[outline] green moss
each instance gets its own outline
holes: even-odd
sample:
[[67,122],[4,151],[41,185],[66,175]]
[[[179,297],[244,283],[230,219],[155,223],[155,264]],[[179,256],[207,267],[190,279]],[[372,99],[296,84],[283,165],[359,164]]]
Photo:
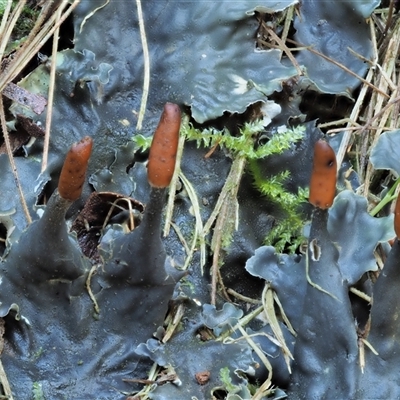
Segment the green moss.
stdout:
[[142,151],[145,151],[150,148],[152,141],[152,136],[150,137],[146,137],[140,134],[136,134],[133,138],[132,136],[132,141],[136,144],[137,148]]
[[300,245],[303,240],[302,231],[305,222],[304,217],[300,211],[300,206],[308,201],[308,189],[299,188],[297,194],[289,192],[285,189],[284,184],[290,175],[289,171],[284,171],[277,175],[268,178],[263,175],[256,160],[249,161],[249,168],[254,179],[254,184],[260,192],[279,207],[283,215],[265,238],[265,244],[274,246],[278,252],[282,252],[286,247],[289,252],[294,252],[296,248]]
[[33,385],[32,392],[33,396],[33,400],[45,400],[41,384],[37,382],[34,382]]
[[[276,132],[265,144],[257,145],[257,139],[260,133],[266,129],[262,120],[252,122],[246,123],[240,131],[240,135],[236,136],[231,135],[227,129],[219,130],[212,128],[201,130],[195,128],[189,123],[182,123],[181,133],[189,141],[196,141],[198,147],[211,148],[218,145],[228,150],[236,161],[239,157],[244,160],[254,180],[255,187],[281,210],[282,215],[265,239],[266,244],[274,245],[277,251],[281,252],[285,249],[293,252],[303,240],[302,231],[304,224],[304,218],[299,210],[301,205],[308,200],[308,190],[300,188],[297,194],[291,193],[285,189],[285,183],[290,176],[289,171],[282,171],[279,175],[269,176],[264,176],[259,166],[259,161],[271,155],[278,155],[289,149],[292,144],[302,139],[305,129],[302,125],[285,131]],[[235,226],[234,219],[228,217],[224,230],[224,236],[222,240],[222,248],[228,248]],[[150,147],[152,138],[137,134],[132,139],[141,151],[145,151]],[[231,184],[237,185],[236,181]]]
[[[7,52],[18,46],[23,38],[27,36],[31,32],[40,13],[39,9],[35,9],[33,6],[25,5],[13,29],[12,36],[10,41],[7,46]],[[0,0],[0,21],[4,14],[5,8],[8,0]],[[17,4],[17,1],[12,1],[12,11]]]
[[225,367],[220,369],[220,379],[224,386],[224,387],[228,393],[235,393],[238,389],[238,387],[232,383],[232,380],[230,375],[230,371],[228,367]]
[[7,0],[0,0],[0,19],[3,16],[5,8],[6,8]]
[[242,156],[249,160],[261,159],[274,154],[280,154],[284,151],[290,148],[293,143],[299,140],[303,137],[304,127],[299,127],[282,132],[275,133],[268,142],[260,146],[256,146],[256,141],[257,135],[265,129],[263,120],[259,120],[250,123],[246,123],[240,131],[240,135],[236,136],[232,136],[228,130],[226,129],[220,131],[212,128],[201,131],[194,128],[190,124],[183,127],[183,132],[187,140],[196,140],[197,146],[210,147],[218,145],[227,149],[231,152],[233,156]]
[[[262,120],[245,124],[238,136],[232,136],[229,131],[225,129],[221,131],[214,129],[198,130],[189,125],[182,127],[187,140],[195,140],[198,146],[211,147],[218,145],[227,149],[235,159],[244,158],[247,164],[247,168],[253,176],[255,187],[272,202],[276,204],[282,211],[282,216],[265,239],[266,243],[275,246],[279,253],[286,248],[290,251],[294,251],[303,240],[301,232],[304,225],[304,219],[299,209],[301,204],[307,201],[308,195],[307,191],[300,188],[297,195],[286,190],[284,184],[290,175],[289,171],[283,171],[279,174],[270,177],[264,176],[259,166],[259,161],[274,154],[278,155],[289,149],[292,144],[302,139],[305,128],[301,126],[281,132],[276,132],[265,144],[257,145],[257,135],[265,129]],[[229,239],[232,229],[225,229],[226,235]],[[224,238],[224,247],[226,247],[226,238]]]

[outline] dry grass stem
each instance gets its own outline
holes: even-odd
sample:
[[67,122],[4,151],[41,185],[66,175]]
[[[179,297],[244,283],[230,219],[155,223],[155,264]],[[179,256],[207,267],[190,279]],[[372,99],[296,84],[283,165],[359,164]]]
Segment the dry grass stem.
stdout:
[[4,139],[9,160],[11,168],[19,194],[21,204],[28,224],[30,224],[32,221],[27,205],[23,191],[15,162],[12,150],[9,136],[6,124],[6,120],[5,115],[2,95],[0,93],[0,112],[1,128],[3,132]]
[[258,305],[262,303],[261,300],[257,300],[243,295],[230,288],[227,289],[227,294],[230,295],[231,295],[239,300],[247,303],[252,304]]
[[95,313],[98,315],[100,314],[100,308],[97,301],[95,296],[92,291],[91,286],[91,281],[92,277],[96,272],[99,266],[100,265],[93,265],[90,270],[87,278],[85,284],[88,294],[94,306]]
[[137,121],[136,130],[141,130],[145,112],[146,110],[149,91],[150,81],[150,59],[148,46],[144,23],[143,13],[142,9],[141,0],[136,0],[140,34],[143,52],[144,70],[143,86],[143,90],[140,108]]
[[181,163],[185,142],[185,135],[180,135],[179,139],[177,152],[174,172],[169,186],[168,193],[168,199],[165,214],[165,220],[163,234],[164,238],[168,236],[170,230],[170,226],[172,219],[176,194],[177,189],[179,180],[179,176],[181,169]]
[[[206,237],[215,220],[214,229],[211,244],[211,249],[213,252],[213,260],[211,270],[212,281],[211,304],[216,305],[217,282],[219,274],[220,262],[220,253],[226,241],[230,239],[233,232],[238,226],[238,207],[237,195],[241,179],[243,174],[246,161],[245,156],[237,156],[232,163],[230,171],[221,192],[216,205],[209,219],[205,225],[203,230],[202,237]],[[230,297],[224,292],[225,297]]]
[[186,258],[185,263],[183,269],[187,269],[195,251],[199,241],[200,251],[200,264],[202,274],[205,263],[206,252],[204,236],[202,236],[203,228],[203,223],[201,218],[200,209],[198,198],[193,186],[183,173],[181,172],[179,176],[182,182],[190,200],[192,204],[192,208],[195,219],[195,226],[193,238],[192,243],[189,254]]
[[[366,95],[368,90],[368,86],[364,85],[361,89],[360,93],[353,108],[349,118],[350,122],[346,125],[349,127],[357,121]],[[337,163],[339,169],[345,156],[345,155],[349,147],[352,136],[351,131],[345,131],[337,154]],[[367,79],[371,80],[374,73],[371,67],[367,75]]]
[[286,45],[284,41],[270,28],[267,27],[263,21],[263,23],[265,26],[266,31],[268,32],[272,39],[276,41],[278,43],[279,49],[283,51],[287,56],[290,60],[295,68],[296,68],[298,75],[302,76],[303,75],[303,71],[294,57],[291,51]]
[[384,92],[380,91],[377,87],[367,80],[358,75],[342,64],[338,62],[318,51],[314,49],[310,46],[304,46],[293,40],[287,38],[288,42],[289,42],[301,47],[302,47],[326,60],[337,66],[358,79],[362,82],[367,85],[372,89],[376,91],[385,97],[390,97]]
[[272,378],[273,373],[272,366],[268,359],[264,353],[248,334],[240,325],[237,325],[238,330],[239,330],[250,346],[258,356],[263,363],[266,368],[268,372],[268,376],[266,380],[260,386],[252,397],[252,400],[260,400],[271,394]]
[[189,255],[191,251],[178,225],[177,225],[173,222],[170,223],[170,224],[174,230],[179,239],[183,246],[187,255]]
[[13,400],[13,397],[10,385],[5,371],[2,363],[0,359],[0,382],[4,392],[4,394],[8,400]]
[[286,344],[286,342],[277,317],[275,312],[274,299],[274,291],[267,282],[263,290],[262,299],[264,310],[264,314],[274,334],[276,339],[280,344],[285,362],[288,369],[289,373],[291,373],[291,362],[294,358]]
[[[41,172],[45,171],[47,167],[48,156],[48,152],[50,140],[51,126],[53,110],[54,93],[55,83],[57,56],[59,35],[59,31],[60,27],[58,26],[54,33],[53,39],[52,54],[50,70],[49,82],[48,99],[48,103],[46,117],[45,135],[44,140]],[[58,9],[56,13],[56,23],[58,23],[61,17],[62,10]]]

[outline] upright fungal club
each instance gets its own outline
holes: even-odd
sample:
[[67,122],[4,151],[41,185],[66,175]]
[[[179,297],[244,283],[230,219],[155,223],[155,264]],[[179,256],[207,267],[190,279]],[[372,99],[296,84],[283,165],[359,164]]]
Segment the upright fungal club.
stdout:
[[157,188],[164,188],[169,185],[173,175],[175,167],[176,156],[179,138],[179,134],[181,119],[181,113],[178,105],[171,103],[166,103],[158,125],[154,135],[152,144],[150,149],[148,165],[148,179],[151,186]]
[[[394,301],[398,296],[398,289],[400,285],[400,247],[399,243],[400,227],[400,199],[396,203],[394,226],[397,237],[376,282],[372,284],[367,274],[360,281],[365,288],[369,287],[371,298],[369,318],[366,323],[358,319],[359,311],[350,300],[349,287],[356,282],[347,282],[345,266],[340,264],[340,246],[332,240],[326,224],[329,216],[328,209],[332,204],[335,190],[336,174],[336,164],[333,151],[327,143],[319,141],[316,145],[313,172],[310,187],[310,202],[317,207],[314,213],[309,237],[308,262],[309,278],[303,305],[302,320],[299,328],[294,350],[294,360],[288,393],[290,399],[375,399],[400,398],[400,381],[397,373],[393,374],[393,369],[398,364],[400,324],[400,306],[398,301]],[[341,196],[342,207],[350,201],[345,196]],[[316,245],[319,249],[317,258],[312,250]],[[360,333],[358,328],[362,328],[362,337]]]
[[[335,154],[329,144],[321,140],[316,143],[314,150],[314,159],[312,175],[310,185],[310,202],[315,206],[308,243],[308,270],[309,278],[304,301],[302,318],[294,350],[293,374],[291,378],[290,392],[293,399],[327,399],[327,389],[325,373],[328,364],[330,381],[341,382],[340,386],[336,390],[335,398],[353,398],[346,395],[353,391],[352,376],[347,369],[343,367],[343,360],[347,359],[354,371],[358,352],[356,335],[347,284],[343,279],[337,262],[339,255],[338,249],[331,241],[327,230],[328,208],[332,205],[336,189],[336,159]],[[315,351],[319,353],[314,357],[310,357]]]
[[319,140],[315,143],[314,150],[314,156],[312,173],[310,185],[310,189],[309,202],[320,209],[327,209],[332,205],[336,192],[336,185],[337,165],[335,153],[329,144],[323,140]]
[[93,143],[92,139],[88,135],[78,142],[73,144],[70,150],[67,154],[60,176],[58,186],[58,190],[62,198],[72,201],[77,200],[81,195],[82,189],[84,182]]
[[161,217],[165,199],[165,190],[174,171],[176,148],[178,141],[180,118],[179,106],[167,104],[156,132],[149,165],[148,179],[152,187],[141,225],[129,233],[123,233],[122,229],[110,228],[100,241],[99,248],[100,262],[96,263],[83,255],[74,234],[69,234],[64,215],[72,203],[80,196],[93,142],[88,136],[73,145],[65,160],[58,187],[49,200],[42,217],[30,225],[1,262],[0,315],[5,321],[4,349],[1,357],[14,397],[20,399],[32,398],[33,389],[39,387],[45,399],[67,398],[104,399],[123,399],[133,390],[132,378],[146,376],[150,363],[135,352],[137,345],[146,342],[163,322],[176,283],[182,275],[173,267],[161,241]]

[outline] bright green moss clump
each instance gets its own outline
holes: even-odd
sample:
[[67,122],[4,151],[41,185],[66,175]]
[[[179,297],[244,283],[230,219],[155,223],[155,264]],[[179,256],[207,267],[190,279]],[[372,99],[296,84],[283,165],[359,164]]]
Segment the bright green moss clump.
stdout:
[[265,130],[262,120],[244,124],[240,131],[240,135],[234,136],[226,129],[221,131],[213,129],[198,130],[189,125],[184,126],[184,134],[188,140],[196,140],[199,147],[211,148],[218,145],[228,150],[233,158],[244,158],[248,169],[253,177],[255,187],[272,202],[276,204],[282,211],[283,218],[277,220],[274,227],[265,239],[266,243],[274,245],[279,253],[289,244],[289,250],[293,251],[302,241],[301,231],[304,224],[304,219],[298,207],[307,200],[307,190],[300,188],[297,194],[287,191],[284,184],[290,175],[289,171],[284,171],[274,176],[266,177],[260,169],[259,161],[271,155],[278,155],[289,149],[296,142],[302,139],[305,128],[301,126],[276,132],[271,137],[265,144],[257,145],[258,134]]

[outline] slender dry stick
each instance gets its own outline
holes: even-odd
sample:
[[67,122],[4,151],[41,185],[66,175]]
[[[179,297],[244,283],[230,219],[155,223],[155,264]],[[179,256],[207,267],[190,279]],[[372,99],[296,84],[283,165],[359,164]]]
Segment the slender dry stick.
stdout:
[[[391,112],[390,107],[385,107],[377,114],[381,114],[381,118],[379,122],[379,130],[377,130],[372,144],[371,147],[375,146],[383,129],[383,128],[386,124]],[[368,196],[369,188],[369,183],[372,177],[373,171],[374,169],[371,162],[368,165],[364,183],[365,183],[364,188],[364,196],[366,197]],[[361,133],[365,131],[364,127],[361,131]],[[392,94],[394,95],[397,93],[395,92]],[[398,101],[400,101],[400,98],[398,98]],[[372,118],[373,119],[376,117]]]
[[[365,168],[367,164],[368,142],[368,137],[365,133],[361,133],[360,135],[361,148],[359,152],[360,153],[359,158],[357,158],[358,169],[358,173],[360,177],[360,181],[365,183],[364,178],[364,174]],[[368,81],[372,81],[374,76],[374,72],[379,60],[379,54],[376,35],[375,30],[375,25],[371,17],[369,20],[369,25],[372,43],[373,53],[372,62],[371,67],[368,73],[367,78]],[[361,91],[363,94],[363,101],[364,99],[367,87],[365,85]],[[367,107],[367,112],[370,113],[369,117],[371,117],[373,111],[371,107]],[[375,92],[373,92],[371,98],[374,99],[379,95]],[[371,100],[370,105],[374,104]],[[364,189],[366,185],[364,185],[363,188]],[[357,99],[357,103],[360,104],[358,101]]]
[[[239,184],[240,181],[237,181],[237,176],[236,178],[237,172],[236,167],[234,167],[232,162],[230,171],[226,179],[225,184],[221,191],[218,199],[213,211],[212,212],[203,229],[202,236],[207,236],[211,228],[219,214],[222,206],[229,198],[229,193],[232,189],[232,185]],[[244,163],[243,166],[244,169]]]
[[358,75],[342,64],[338,62],[318,51],[314,49],[310,46],[304,46],[293,40],[289,39],[287,39],[287,41],[295,44],[295,45],[304,47],[309,51],[313,53],[328,61],[342,69],[351,75],[355,77],[365,84],[369,86],[369,87],[383,95],[385,97],[389,98],[389,97],[386,93],[381,91],[375,86],[370,82]]
[[264,314],[267,319],[273,333],[275,337],[280,344],[285,362],[288,369],[289,373],[291,373],[291,369],[290,360],[294,359],[287,345],[277,318],[274,303],[274,291],[268,282],[266,283],[262,295],[262,302],[264,309]]
[[219,335],[215,340],[220,342],[227,343],[237,342],[241,338],[233,339],[229,336],[237,330],[239,325],[243,327],[244,326],[245,326],[250,323],[249,322],[253,320],[264,311],[264,309],[263,305],[261,305],[247,314],[246,314],[241,318],[238,320],[237,324],[230,328],[226,331]]
[[284,41],[271,29],[269,28],[265,25],[265,27],[269,34],[278,44],[280,49],[283,50],[294,66],[296,68],[298,75],[303,75],[303,72],[298,63],[294,57],[291,51],[286,45]]
[[330,127],[331,126],[335,126],[341,124],[346,123],[349,125],[355,125],[355,127],[352,127],[342,128],[343,130],[346,129],[358,129],[362,126],[350,118],[344,118],[339,120],[334,121],[330,121],[325,123],[318,124],[317,127],[321,129],[324,128]]
[[180,135],[177,152],[174,173],[171,180],[169,187],[168,199],[166,209],[165,216],[165,220],[163,234],[164,238],[168,236],[172,219],[175,199],[176,193],[177,185],[179,181],[179,176],[181,168],[181,162],[185,141],[185,135]]
[[[380,72],[382,78],[385,79],[386,82],[391,91],[395,91],[397,88],[393,81],[391,79],[388,75],[387,71],[385,71],[378,63],[377,66]],[[393,70],[393,68],[391,68],[389,73],[391,74]]]
[[369,119],[366,123],[361,129],[360,134],[368,129],[369,129],[373,122],[377,121],[376,120],[384,115],[384,113],[393,106],[400,102],[400,96],[397,96],[391,100],[387,103],[385,107],[384,107],[373,117]]
[[134,221],[133,210],[131,202],[128,198],[124,197],[120,198],[117,198],[116,200],[108,204],[112,204],[104,220],[101,230],[104,230],[107,225],[109,222],[112,214],[115,208],[117,208],[123,211],[126,209],[121,206],[117,204],[120,202],[125,202],[128,208],[129,216],[129,225],[128,229],[132,227],[131,231],[132,230],[134,229]]
[[182,319],[184,315],[185,307],[186,306],[182,303],[175,308],[173,316],[172,321],[169,322],[165,332],[165,334],[161,341],[163,342],[161,343],[166,343],[172,336],[176,330]]
[[87,21],[91,18],[99,11],[103,8],[108,5],[111,0],[106,0],[103,4],[96,8],[92,11],[88,13],[82,21],[80,25],[79,33],[82,33],[83,28]]
[[396,0],[390,0],[388,12],[388,14],[384,31],[383,30],[383,35],[384,37],[387,33],[389,29],[392,22],[393,13],[394,5],[394,1]]
[[[328,135],[334,133],[349,131],[352,132],[356,132],[360,130],[361,128],[361,126],[356,126],[354,127],[346,127],[331,129],[327,131],[327,133]],[[373,126],[369,128],[371,129],[369,130],[375,130],[379,129],[388,130],[392,130],[388,128],[381,128],[374,126]],[[318,126],[319,128],[321,127],[319,126]]]
[[30,224],[32,221],[26,202],[20,182],[17,170],[12,152],[11,145],[6,124],[3,102],[3,98],[0,93],[0,113],[1,127],[2,129],[7,152],[11,168],[19,194],[22,207],[28,224]]
[[358,58],[365,63],[370,65],[371,66],[375,66],[376,64],[368,58],[365,57],[359,53],[355,51],[350,47],[347,47],[347,50],[353,55]]
[[[399,102],[394,105],[392,114],[393,116],[390,127],[394,130],[397,126],[398,128],[398,123],[400,116],[400,104]],[[400,71],[399,69],[397,83],[396,96],[397,98],[400,94]]]
[[[360,113],[361,107],[363,103],[369,87],[368,83],[372,80],[374,75],[374,71],[373,66],[376,65],[378,59],[375,35],[374,34],[374,25],[372,21],[370,23],[370,27],[372,38],[374,55],[372,63],[371,62],[372,66],[369,70],[367,76],[365,80],[365,84],[361,89],[360,93],[352,110],[347,127],[348,128],[355,124],[357,120]],[[345,155],[349,146],[352,135],[352,130],[345,130],[336,156],[338,169],[340,168]]]
[[218,276],[219,265],[221,246],[222,248],[222,237],[224,234],[224,222],[226,217],[228,213],[229,202],[225,201],[222,206],[214,228],[213,241],[215,237],[215,244],[213,247],[213,258],[211,270],[212,273],[211,278],[211,304],[214,305],[216,304],[216,299]]
[[203,270],[205,263],[205,257],[206,253],[204,236],[202,234],[203,230],[203,226],[200,212],[200,208],[198,200],[197,195],[192,185],[181,171],[179,175],[185,189],[192,204],[194,216],[196,221],[192,243],[190,250],[186,258],[185,263],[183,269],[187,269],[192,258],[199,238],[200,246],[200,262],[201,272],[203,275]]
[[367,85],[371,88],[376,91],[383,96],[387,98],[389,98],[389,96],[384,92],[370,82],[363,78],[346,67],[342,64],[337,62],[329,57],[309,47],[308,50],[313,53],[317,55],[318,55],[326,60],[331,62],[337,66],[345,70],[346,72],[360,80],[362,82]]
[[371,18],[370,20],[369,18],[369,25],[371,38],[372,44],[373,54],[372,61],[372,65],[376,65],[379,59],[378,45],[377,42],[375,27],[374,23]]
[[252,397],[252,400],[262,400],[271,393],[272,378],[273,372],[272,366],[268,359],[264,353],[259,347],[251,338],[249,334],[243,329],[241,325],[238,324],[237,327],[250,346],[263,362],[268,372],[267,378]]
[[228,302],[232,303],[232,301],[230,297],[224,284],[221,272],[219,268],[217,270],[217,279],[218,283],[220,286],[220,290],[223,296]]
[[140,34],[142,45],[144,60],[144,70],[143,91],[136,129],[141,131],[145,112],[146,110],[149,91],[150,79],[150,60],[148,47],[145,29],[144,22],[141,0],[136,0],[138,16]]
[[88,276],[85,283],[86,288],[89,296],[92,302],[94,307],[95,313],[99,315],[100,313],[100,308],[98,304],[97,300],[91,288],[91,280],[93,276],[96,272],[97,270],[100,266],[100,264],[96,264],[98,265],[93,265],[89,272]]
[[[382,67],[379,67],[380,74],[379,75],[379,89],[386,92],[390,89],[391,90],[396,89],[395,85],[391,82],[390,76],[395,69],[395,62],[399,48],[399,40],[393,35],[388,44],[382,64]],[[391,108],[387,108],[382,114],[379,120],[378,128],[374,133],[371,146],[374,147],[387,124],[387,120],[391,112]],[[373,172],[373,167],[371,163],[368,163],[365,176],[364,197],[368,197],[369,185]],[[381,96],[375,93],[376,101],[372,101],[373,107],[370,108],[371,115],[376,114],[377,110],[381,110],[385,99]],[[363,137],[366,131],[365,127],[371,119],[370,117],[366,125],[361,129],[360,133]],[[397,93],[395,90],[390,96],[390,100],[396,97]],[[399,29],[400,25],[396,23],[396,31]]]
[[[368,193],[369,183],[368,168],[369,136],[369,132],[365,130],[363,132],[361,129],[359,135],[361,143],[360,154],[358,164],[358,172],[360,177],[360,181],[363,183],[362,190],[358,190],[359,193],[363,193],[366,198],[369,197]],[[377,94],[373,93],[370,101],[363,116],[367,121],[373,117],[374,109],[374,105],[376,100]]]
[[[52,57],[50,71],[48,99],[46,118],[46,123],[43,150],[42,163],[41,172],[45,171],[47,167],[49,145],[50,141],[50,137],[52,117],[54,94],[55,80],[57,57],[59,34],[59,25],[55,31],[53,36]],[[60,20],[62,11],[60,7],[56,13],[56,23]]]
[[356,287],[350,287],[349,290],[352,293],[356,295],[367,302],[371,304],[372,302],[372,297],[368,295],[360,290],[355,288]]
[[[289,31],[292,24],[294,11],[293,12],[295,5],[294,5],[287,7],[285,21],[281,37],[282,42],[285,43],[289,34]],[[280,55],[280,60],[282,56],[282,52]]]
[[[373,122],[379,119],[378,125],[379,129],[375,131],[374,137],[372,142],[372,146],[375,146],[380,136],[387,124],[388,119],[393,110],[391,108],[400,101],[400,97],[397,89],[391,93],[390,99],[384,107],[382,107],[384,99],[380,98],[375,102],[371,102],[374,107],[369,109],[374,112],[374,116],[368,119],[366,123],[359,132],[362,136],[371,126]],[[398,54],[400,45],[398,37],[400,30],[400,19],[396,24],[392,35],[387,47],[381,70],[387,72],[388,77],[395,71],[396,61]],[[372,177],[373,171],[373,166],[369,162],[366,172],[364,183],[364,196],[367,197],[369,189],[369,183]],[[383,89],[388,90],[389,84],[386,78],[381,73],[379,85]],[[376,113],[377,109],[380,111]]]
[[[191,250],[188,245],[185,238],[180,229],[178,225],[171,221],[170,224],[171,226],[174,230],[179,239],[185,250],[186,254],[189,254]],[[185,269],[184,267],[183,269]]]
[[247,303],[254,304],[258,305],[262,303],[262,302],[263,301],[251,298],[250,298],[241,294],[230,288],[228,288],[227,291],[228,294],[231,295],[239,300]]
[[[341,165],[348,148],[352,134],[352,131],[346,130],[343,136],[336,156],[338,169]],[[356,121],[359,115],[361,106],[363,102],[368,90],[368,86],[364,85],[361,90],[354,107],[349,118],[352,121]],[[372,69],[370,69],[367,75],[367,79],[372,79],[374,73]],[[348,128],[349,126],[351,124],[348,124]]]
[[5,395],[8,400],[13,400],[12,391],[5,371],[2,363],[0,359],[0,378],[1,384],[3,388],[4,392]]
[[[220,254],[222,247],[224,238],[228,237],[232,233],[233,229],[237,229],[238,221],[238,210],[237,195],[241,178],[242,177],[246,161],[245,156],[237,156],[233,161],[230,172],[219,197],[222,198],[221,205],[218,209],[211,245],[211,248],[213,252],[213,260],[211,269],[212,281],[211,304],[216,305],[216,297]],[[207,231],[205,226],[203,230],[205,237]],[[220,198],[214,210],[217,209]],[[208,223],[212,220],[210,215]]]

